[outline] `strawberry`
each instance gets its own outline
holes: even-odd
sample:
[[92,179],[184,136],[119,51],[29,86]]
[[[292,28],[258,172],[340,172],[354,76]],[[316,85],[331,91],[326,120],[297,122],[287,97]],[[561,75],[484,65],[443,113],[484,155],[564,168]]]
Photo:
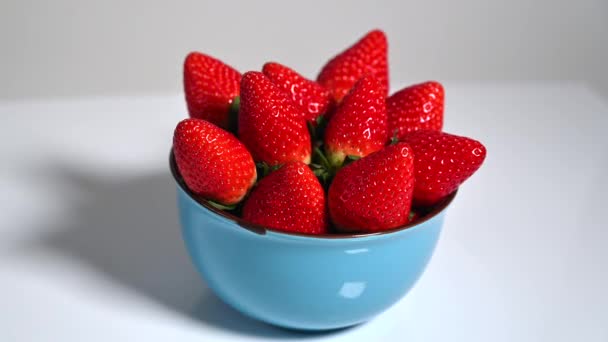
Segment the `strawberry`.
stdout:
[[416,174],[416,183],[414,193],[414,205],[429,206],[435,204],[454,191],[480,167],[486,157],[486,148],[478,141],[468,138],[430,130],[419,130],[405,136],[404,141],[408,143],[414,150]]
[[205,198],[222,204],[229,205],[239,202],[246,194],[256,181],[256,171],[253,159],[243,144],[231,134],[216,126],[204,120],[190,118],[182,121],[178,124],[174,132],[173,147],[176,162],[180,173],[184,181],[190,190]]
[[294,103],[300,107],[305,114],[305,119],[309,121],[314,121],[319,116],[325,114],[330,107],[332,99],[328,91],[316,82],[307,79],[293,70],[278,63],[270,62],[263,65],[263,73],[276,85],[289,95]]
[[301,162],[290,162],[260,180],[245,203],[243,210],[243,218],[252,223],[284,231],[308,234],[321,234],[326,233],[327,225],[327,217],[325,203],[325,193],[320,183],[307,165]]
[[186,100],[189,113],[191,117],[203,119],[223,128],[227,129],[230,125],[229,111],[234,98],[239,96],[239,83],[241,78],[241,74],[231,67],[219,60],[204,54],[196,52],[192,52],[186,58],[184,63],[183,80]]
[[243,77],[241,83],[241,105],[238,120],[238,131],[239,137],[251,152],[255,161],[264,162],[270,165],[275,165],[292,161],[299,161],[309,164],[311,157],[311,141],[302,110],[294,104],[292,100],[263,74],[259,72],[246,72]]
[[387,100],[387,109],[389,133],[392,137],[395,133],[399,139],[403,138],[407,133],[422,129],[434,130],[441,131],[443,124],[444,102],[444,88],[440,83],[433,81],[427,82],[410,86],[403,89],[390,96]]
[[385,34],[380,30],[372,30],[356,43],[330,60],[322,69],[318,76],[317,80],[321,85],[330,90],[335,100],[339,103],[357,81],[365,75],[370,74],[375,76],[381,83],[381,89],[384,99],[388,96],[389,83],[388,78],[387,40]]
[[340,166],[347,155],[362,157],[383,148],[388,138],[386,104],[381,84],[372,76],[366,76],[359,80],[343,100],[326,127],[324,140],[327,156],[331,164],[335,166]]
[[381,150],[349,164],[339,170],[330,186],[328,194],[328,204],[330,216],[337,229],[350,232],[373,232],[391,229],[408,223],[412,200],[412,194],[414,187],[414,162],[412,149],[405,143],[398,143],[386,147]]

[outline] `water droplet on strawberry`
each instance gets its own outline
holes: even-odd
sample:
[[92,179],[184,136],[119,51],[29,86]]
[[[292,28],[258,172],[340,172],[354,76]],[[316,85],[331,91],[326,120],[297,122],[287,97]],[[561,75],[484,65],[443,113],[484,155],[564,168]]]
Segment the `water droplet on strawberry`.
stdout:
[[209,143],[214,143],[212,142],[216,141],[217,138],[215,137],[211,138],[210,134],[207,134],[206,137],[206,141]]
[[423,110],[426,114],[427,113],[431,112],[433,108],[433,104],[430,102],[426,102],[423,106]]
[[308,104],[308,111],[312,113],[318,113],[319,111],[320,104],[315,102],[312,102]]
[[370,139],[371,137],[371,130],[369,127],[363,131],[363,134],[366,139]]
[[431,119],[430,115],[428,115],[424,117],[420,117],[420,123],[424,123],[430,121]]
[[298,84],[292,84],[290,90],[292,95],[297,95],[298,91],[298,86],[299,88]]

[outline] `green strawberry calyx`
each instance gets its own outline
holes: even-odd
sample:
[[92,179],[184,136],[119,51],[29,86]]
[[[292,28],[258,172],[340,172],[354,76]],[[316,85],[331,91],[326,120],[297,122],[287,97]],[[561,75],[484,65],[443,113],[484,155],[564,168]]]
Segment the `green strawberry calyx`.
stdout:
[[361,156],[347,155],[339,160],[332,160],[331,155],[327,156],[320,147],[315,147],[313,150],[313,162],[309,165],[321,183],[323,185],[328,188],[336,173],[343,167],[361,158]]
[[322,146],[323,142],[324,133],[328,122],[324,116],[325,115],[319,115],[315,120],[311,120],[307,121],[307,125],[311,138],[312,144],[313,142],[313,147],[318,147]]
[[257,162],[256,165],[256,169],[258,177],[257,181],[266,176],[272,172],[277,170],[281,168],[284,164],[269,165],[268,163],[264,162]]
[[395,129],[391,138],[389,142],[389,145],[394,145],[398,143],[399,142],[398,135],[398,131],[399,130]]
[[237,208],[238,204],[228,205],[223,204],[215,201],[210,200],[206,201],[213,207],[217,209],[231,211]]
[[231,100],[229,108],[228,119],[228,127],[229,131],[235,134],[237,133],[238,127],[238,116],[240,108],[240,96],[236,96]]

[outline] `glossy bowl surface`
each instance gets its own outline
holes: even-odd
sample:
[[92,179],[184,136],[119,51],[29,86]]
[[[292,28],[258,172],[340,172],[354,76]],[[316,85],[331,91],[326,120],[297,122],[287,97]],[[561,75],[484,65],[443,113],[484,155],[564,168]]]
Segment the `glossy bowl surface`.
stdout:
[[184,185],[172,159],[172,170],[177,183],[179,215],[185,244],[194,264],[210,288],[225,302],[245,314],[274,325],[301,330],[325,330],[346,327],[367,321],[393,305],[409,291],[424,271],[432,255],[441,231],[445,212],[455,193],[417,224],[396,229],[386,233],[351,235],[328,235],[317,237],[285,233],[250,225],[232,216],[218,211],[202,201],[197,201]]

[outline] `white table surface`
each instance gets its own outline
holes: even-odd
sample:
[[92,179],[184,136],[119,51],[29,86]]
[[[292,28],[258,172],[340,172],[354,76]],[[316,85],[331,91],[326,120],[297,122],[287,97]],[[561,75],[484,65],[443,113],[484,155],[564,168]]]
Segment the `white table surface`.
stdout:
[[439,245],[429,267],[414,289],[393,308],[365,325],[324,335],[305,335],[278,329],[242,316],[218,300],[199,279],[184,250],[177,224],[174,184],[168,172],[167,159],[174,125],[184,116],[185,107],[181,96],[100,97],[96,98],[0,102],[0,190],[0,341],[259,341],[278,340],[349,341],[608,341],[608,198],[608,102],[581,84],[447,84],[446,131],[478,138],[487,145],[488,157],[482,169],[463,186],[447,217]]

